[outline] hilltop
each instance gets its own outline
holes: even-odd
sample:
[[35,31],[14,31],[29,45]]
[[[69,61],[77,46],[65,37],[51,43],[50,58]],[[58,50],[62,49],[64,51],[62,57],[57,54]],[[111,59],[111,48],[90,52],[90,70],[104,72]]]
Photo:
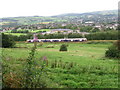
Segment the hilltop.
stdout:
[[53,16],[46,17],[44,16],[30,16],[16,17],[12,17],[0,18],[0,23],[3,27],[6,26],[7,28],[7,26],[11,27],[9,26],[24,25],[29,25],[33,24],[48,23],[63,22],[77,22],[84,23],[90,21],[97,23],[108,23],[117,22],[117,17],[118,13],[117,15],[118,11],[116,10],[109,10],[105,11],[98,11],[94,12],[80,13],[72,13],[64,14]]

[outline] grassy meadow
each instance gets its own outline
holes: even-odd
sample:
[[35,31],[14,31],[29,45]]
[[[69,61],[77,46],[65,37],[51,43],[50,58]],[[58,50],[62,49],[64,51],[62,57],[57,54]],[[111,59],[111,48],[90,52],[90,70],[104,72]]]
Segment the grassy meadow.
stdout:
[[[70,42],[64,43],[68,45],[68,51],[66,52],[61,52],[59,51],[60,47],[64,42],[56,42],[52,43],[48,42],[44,43],[37,43],[37,47],[34,58],[35,58],[36,62],[39,66],[42,58],[42,57],[46,57],[48,65],[45,68],[46,75],[42,75],[42,82],[44,82],[44,87],[47,88],[118,88],[118,60],[116,59],[110,59],[105,57],[105,52],[112,43],[110,42],[106,42],[98,41],[102,43],[95,43],[92,41],[88,42]],[[24,66],[25,61],[28,57],[31,49],[34,45],[33,43],[19,42],[15,42],[17,43],[15,48],[4,48],[2,49],[3,61],[3,68],[7,72],[3,74],[3,77],[5,77],[4,82],[4,86],[9,87],[22,87],[22,83],[21,82],[24,75],[22,70]],[[38,70],[39,68],[35,69]]]
[[[9,31],[4,32],[4,34],[17,36],[23,35],[27,35],[27,33],[11,33],[11,30],[7,30]],[[51,30],[49,29],[41,29],[39,30],[29,30],[29,33],[35,33],[44,32],[42,31],[46,32]],[[24,31],[24,28],[23,30],[21,29],[17,31]]]
[[29,32],[36,33],[42,31],[46,31],[46,32],[51,30],[49,29],[41,29],[39,30],[34,30]]
[[25,33],[4,33],[4,34],[17,36],[24,35],[28,35]]

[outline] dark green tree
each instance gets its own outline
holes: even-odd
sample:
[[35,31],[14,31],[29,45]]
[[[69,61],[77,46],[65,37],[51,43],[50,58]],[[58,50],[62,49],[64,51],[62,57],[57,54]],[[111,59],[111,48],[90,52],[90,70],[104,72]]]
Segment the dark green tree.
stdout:
[[2,33],[2,46],[3,48],[7,48],[14,47],[15,43],[12,37],[13,36],[7,35],[6,35]]

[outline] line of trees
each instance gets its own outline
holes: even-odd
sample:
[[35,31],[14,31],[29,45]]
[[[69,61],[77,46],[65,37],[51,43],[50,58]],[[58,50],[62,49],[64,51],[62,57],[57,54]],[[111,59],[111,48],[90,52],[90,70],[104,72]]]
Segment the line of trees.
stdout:
[[17,29],[13,30],[12,29],[11,33],[29,33],[29,31],[27,30],[15,30]]
[[118,38],[118,32],[116,31],[112,31],[108,32],[102,32],[92,33],[84,36],[89,40],[117,40]]
[[36,36],[40,39],[53,39],[57,38],[55,39],[64,38],[82,38],[84,37],[80,34],[76,33],[72,33],[68,34],[50,34],[46,35],[46,34],[44,35],[40,35],[40,34]]
[[26,41],[28,39],[32,39],[33,37],[33,35],[32,34],[28,34],[26,35],[19,35],[21,36],[9,35],[16,41]]
[[[64,38],[83,38],[84,37],[88,39],[89,40],[117,40],[118,38],[118,32],[116,31],[110,31],[108,32],[99,32],[88,34],[84,36],[81,35],[83,34],[76,33],[62,34],[61,33],[55,34],[47,34],[49,35],[45,34],[46,35],[39,34],[36,36],[40,39],[53,39],[57,38],[55,39]],[[9,35],[9,37],[11,37],[16,41],[26,41],[28,39],[33,39],[33,34],[32,34],[28,33],[30,34],[17,36]]]
[[[43,35],[39,34],[36,36],[40,39],[53,39],[57,38],[55,39],[64,38],[80,38],[84,37],[80,34],[74,33],[73,35],[72,33],[67,35],[61,34],[51,34],[45,35],[47,34]],[[22,35],[18,36],[12,35],[8,35],[9,37],[14,39],[14,41],[26,41],[28,39],[33,39],[33,34],[29,34],[25,35]]]

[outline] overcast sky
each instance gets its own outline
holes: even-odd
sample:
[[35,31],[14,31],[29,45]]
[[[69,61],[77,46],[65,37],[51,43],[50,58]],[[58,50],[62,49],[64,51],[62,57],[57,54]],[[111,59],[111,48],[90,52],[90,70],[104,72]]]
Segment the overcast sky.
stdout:
[[1,8],[0,18],[4,17],[8,17],[25,16],[32,16],[36,15],[41,16],[49,16],[61,14],[68,13],[77,13],[90,12],[94,11],[111,10],[118,9],[118,1],[120,0],[1,0],[0,3],[0,10]]

